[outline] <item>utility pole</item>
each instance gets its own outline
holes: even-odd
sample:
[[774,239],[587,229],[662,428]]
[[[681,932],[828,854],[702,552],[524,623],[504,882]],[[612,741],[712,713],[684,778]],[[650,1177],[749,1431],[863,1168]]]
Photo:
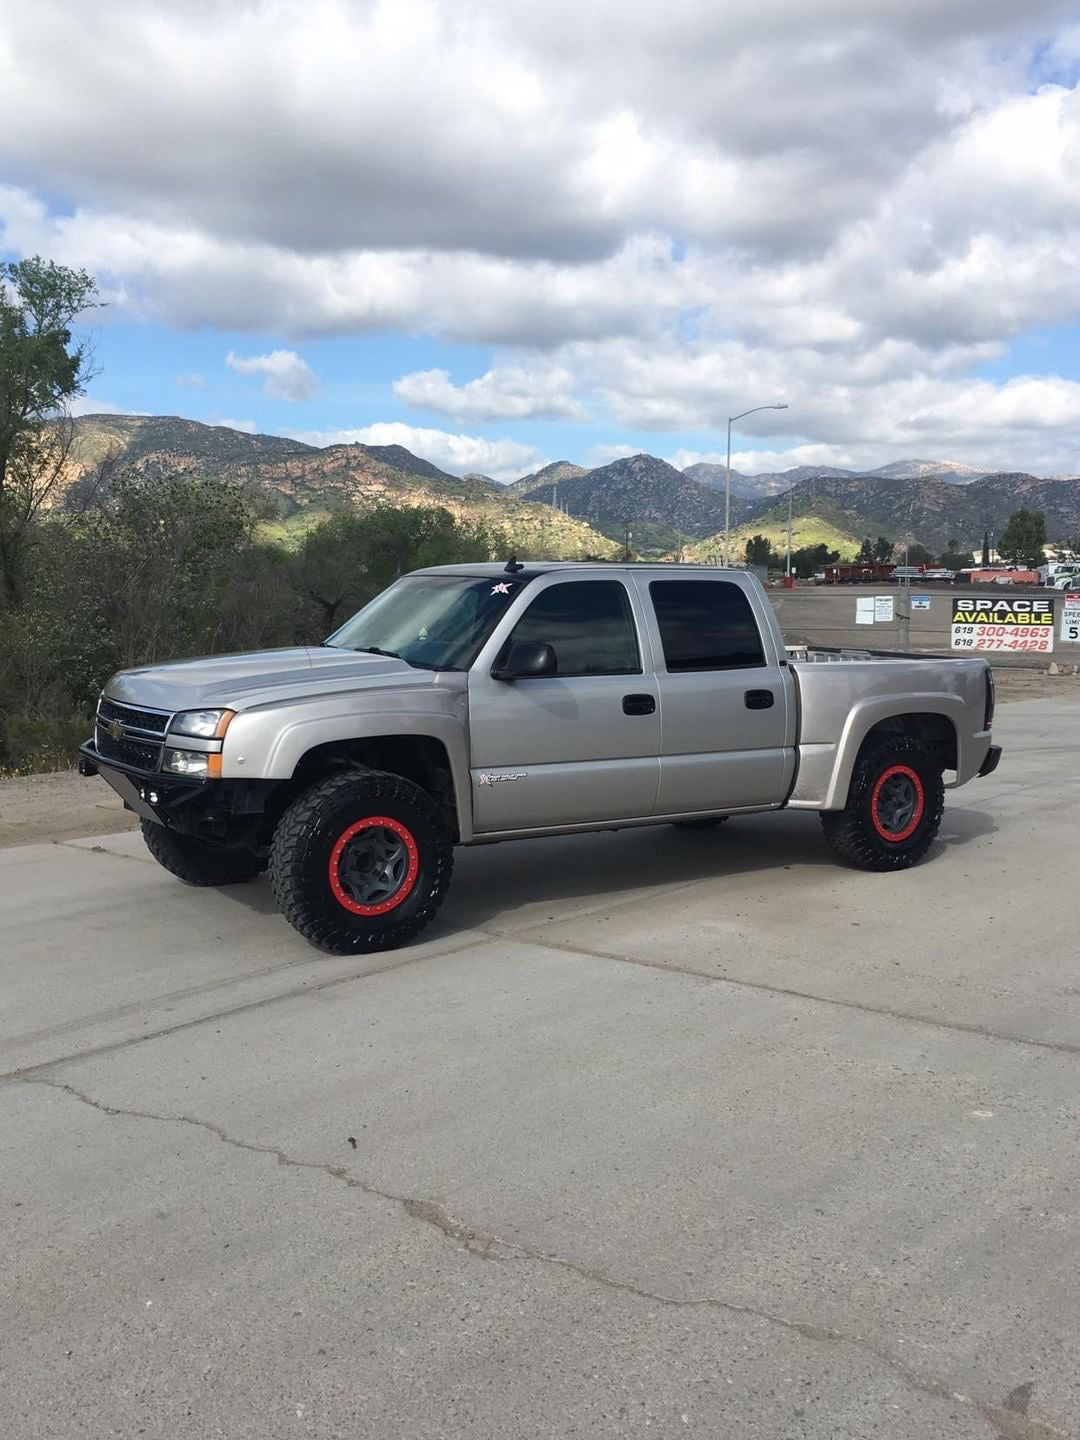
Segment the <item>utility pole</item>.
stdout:
[[631,524],[628,519],[624,521],[624,562],[628,563],[630,560],[630,546],[631,534],[629,526]]
[[790,487],[788,494],[788,513],[787,536],[786,575],[790,581],[791,573],[792,537],[792,499],[794,487]]

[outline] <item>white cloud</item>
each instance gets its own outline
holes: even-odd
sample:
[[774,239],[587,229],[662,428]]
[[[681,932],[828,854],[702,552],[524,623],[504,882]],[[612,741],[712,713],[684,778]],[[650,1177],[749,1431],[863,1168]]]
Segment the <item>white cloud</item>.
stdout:
[[[288,338],[403,332],[502,347],[462,377],[455,368],[418,370],[396,380],[398,398],[461,423],[596,419],[641,430],[701,432],[701,451],[716,454],[728,414],[780,395],[792,409],[740,421],[740,435],[765,445],[752,463],[875,463],[917,450],[983,462],[1072,469],[1073,382],[1050,374],[991,383],[979,371],[1027,330],[1080,322],[1080,98],[1075,0],[818,0],[759,0],[753,5],[702,5],[699,0],[459,0],[250,0],[200,0],[199,13],[158,0],[39,1],[13,9],[0,53],[0,92],[19,123],[0,127],[0,246],[91,268],[111,305],[99,323],[130,317]],[[231,358],[279,398],[304,398],[318,381],[294,349]],[[403,427],[442,446],[510,444]],[[140,145],[130,145],[130,115],[139,115]]]
[[254,419],[238,419],[221,417],[207,422],[220,427],[252,434],[258,433],[259,427]]
[[[680,448],[669,455],[664,457],[675,469],[684,470],[694,464],[705,463],[722,465],[726,464],[726,452],[708,451],[700,451],[684,448]],[[735,464],[735,457],[733,452],[732,461],[732,469],[741,468]]]
[[392,386],[396,395],[411,405],[464,419],[480,420],[540,418],[576,420],[587,419],[587,410],[573,395],[574,375],[563,367],[535,365],[530,366],[508,366],[491,370],[462,386],[455,385],[445,369],[413,372],[398,379]]
[[90,415],[113,415],[117,416],[132,415],[144,415],[149,412],[124,407],[86,394],[73,400],[67,407],[68,413],[75,416]]
[[594,445],[589,452],[585,463],[591,468],[604,466],[617,460],[639,453],[635,446],[619,443]]
[[280,349],[264,354],[244,358],[230,351],[226,357],[226,364],[237,373],[264,376],[264,391],[274,397],[291,401],[302,401],[310,398],[318,388],[319,379],[304,360],[294,351]]
[[178,374],[175,378],[175,382],[180,388],[201,390],[207,388],[207,380],[203,374],[196,372]]
[[0,245],[25,254],[44,253],[66,264],[84,266],[97,274],[114,313],[184,326],[257,331],[271,329],[298,336],[341,335],[400,328],[455,339],[547,346],[570,338],[655,333],[664,318],[712,297],[706,259],[677,259],[671,239],[635,236],[609,258],[581,265],[529,260],[517,262],[478,253],[434,254],[422,251],[351,251],[332,256],[309,256],[260,243],[239,243],[185,227],[172,229],[136,216],[79,209],[70,215],[51,215],[42,201],[26,190],[0,185]]
[[511,481],[549,462],[536,448],[508,439],[495,440],[411,426],[400,422],[378,422],[365,427],[327,431],[289,431],[290,437],[315,446],[326,446],[339,444],[400,445],[452,474],[481,473],[501,482]]

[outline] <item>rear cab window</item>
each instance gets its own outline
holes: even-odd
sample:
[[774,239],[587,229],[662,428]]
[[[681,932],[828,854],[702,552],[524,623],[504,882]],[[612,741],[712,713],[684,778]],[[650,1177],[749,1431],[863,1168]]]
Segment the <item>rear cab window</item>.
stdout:
[[672,579],[650,581],[649,591],[657,621],[667,672],[677,673],[764,667],[766,660],[760,630],[748,598],[739,586],[723,580]]

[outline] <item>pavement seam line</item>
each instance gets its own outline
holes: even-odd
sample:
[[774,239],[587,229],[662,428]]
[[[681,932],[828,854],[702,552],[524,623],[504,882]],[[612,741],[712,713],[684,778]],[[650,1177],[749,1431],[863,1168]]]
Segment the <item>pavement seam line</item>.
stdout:
[[[448,958],[468,950],[475,942],[473,937],[480,932],[474,930],[468,939],[434,952],[390,960],[385,964],[347,975],[331,977],[259,999],[245,1002],[207,1015],[177,1022],[146,1033],[111,1042],[0,1073],[0,1084],[27,1079],[62,1066],[101,1057],[217,1021],[225,1020],[282,1002],[298,999],[343,985],[394,972],[425,961]],[[396,956],[400,952],[390,951],[388,956]]]
[[972,1035],[986,1040],[1045,1050],[1071,1056],[1080,1055],[1080,1043],[1043,1040],[1011,1034],[956,1020],[940,1020],[910,1012],[870,1005],[841,997],[825,996],[805,991],[727,975],[714,975],[683,967],[626,955],[535,938],[529,929],[516,936],[477,927],[477,932],[489,938],[537,947],[572,956],[585,956],[697,980],[710,984],[729,985],[775,995],[854,1010],[866,1014],[952,1032]]
[[931,1398],[964,1405],[983,1416],[1005,1440],[1072,1440],[1068,1433],[1011,1408],[1008,1400],[1001,1406],[976,1399],[923,1376],[861,1336],[793,1319],[770,1311],[710,1296],[682,1297],[667,1295],[611,1276],[572,1259],[479,1230],[452,1216],[441,1202],[402,1195],[382,1189],[349,1173],[346,1167],[294,1158],[277,1146],[261,1145],[234,1137],[215,1123],[186,1115],[170,1115],[110,1105],[66,1082],[38,1076],[21,1078],[21,1083],[56,1090],[112,1118],[132,1118],[173,1125],[184,1125],[207,1133],[229,1148],[273,1158],[280,1167],[317,1172],[367,1196],[400,1207],[408,1217],[429,1226],[474,1257],[487,1261],[536,1263],[562,1269],[584,1281],[670,1309],[703,1309],[760,1321],[814,1343],[847,1346],[877,1361],[911,1388]]

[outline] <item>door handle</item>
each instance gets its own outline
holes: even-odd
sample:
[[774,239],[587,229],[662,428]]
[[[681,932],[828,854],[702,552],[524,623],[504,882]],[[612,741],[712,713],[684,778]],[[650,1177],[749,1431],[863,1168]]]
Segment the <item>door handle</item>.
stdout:
[[622,704],[623,712],[629,716],[642,716],[654,713],[656,708],[656,700],[651,694],[631,694],[623,697]]
[[773,707],[775,700],[775,694],[770,690],[756,689],[745,692],[744,701],[746,708],[753,710],[761,710]]

